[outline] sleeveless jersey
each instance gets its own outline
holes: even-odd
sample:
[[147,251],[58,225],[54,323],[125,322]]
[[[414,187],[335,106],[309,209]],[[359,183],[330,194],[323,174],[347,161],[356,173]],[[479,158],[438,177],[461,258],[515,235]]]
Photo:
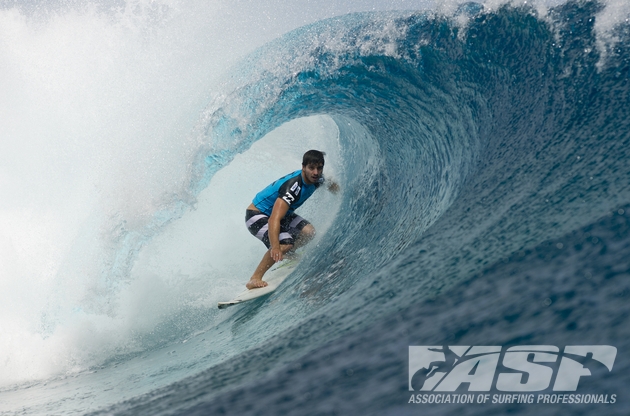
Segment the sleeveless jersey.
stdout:
[[268,216],[271,216],[273,206],[277,198],[281,198],[289,205],[289,209],[288,213],[291,213],[305,202],[324,181],[323,175],[319,180],[319,182],[311,185],[305,184],[302,177],[302,170],[298,170],[277,180],[258,193],[252,201],[256,208]]

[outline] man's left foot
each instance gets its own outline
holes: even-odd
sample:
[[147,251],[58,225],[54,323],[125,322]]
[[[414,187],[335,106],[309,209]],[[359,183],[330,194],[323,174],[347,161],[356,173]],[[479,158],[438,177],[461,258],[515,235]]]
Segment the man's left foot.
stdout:
[[251,280],[246,284],[247,289],[251,289],[260,288],[264,287],[268,285],[268,283],[262,280],[253,279],[249,279]]

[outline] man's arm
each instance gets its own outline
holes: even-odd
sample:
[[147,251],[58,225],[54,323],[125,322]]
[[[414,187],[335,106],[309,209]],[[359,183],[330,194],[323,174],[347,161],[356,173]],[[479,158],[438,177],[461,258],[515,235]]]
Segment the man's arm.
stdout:
[[269,225],[268,234],[271,247],[270,252],[272,259],[277,262],[282,260],[283,254],[280,248],[279,238],[280,228],[280,221],[287,214],[290,205],[281,198],[277,198],[272,209],[271,215],[268,221],[268,227]]

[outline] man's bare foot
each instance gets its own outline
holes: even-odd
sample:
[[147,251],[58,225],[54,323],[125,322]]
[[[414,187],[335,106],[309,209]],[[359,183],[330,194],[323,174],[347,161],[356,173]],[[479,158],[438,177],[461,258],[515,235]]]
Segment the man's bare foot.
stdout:
[[262,280],[250,279],[250,280],[246,285],[247,289],[261,288],[266,286],[268,285],[267,282],[266,282]]

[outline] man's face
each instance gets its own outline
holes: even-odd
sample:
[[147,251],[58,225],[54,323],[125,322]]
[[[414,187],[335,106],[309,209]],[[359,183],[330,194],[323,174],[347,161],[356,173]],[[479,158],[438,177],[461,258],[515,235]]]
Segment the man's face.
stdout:
[[310,185],[318,182],[323,172],[324,164],[318,164],[312,163],[307,165],[303,166],[302,171],[303,177],[306,183]]

